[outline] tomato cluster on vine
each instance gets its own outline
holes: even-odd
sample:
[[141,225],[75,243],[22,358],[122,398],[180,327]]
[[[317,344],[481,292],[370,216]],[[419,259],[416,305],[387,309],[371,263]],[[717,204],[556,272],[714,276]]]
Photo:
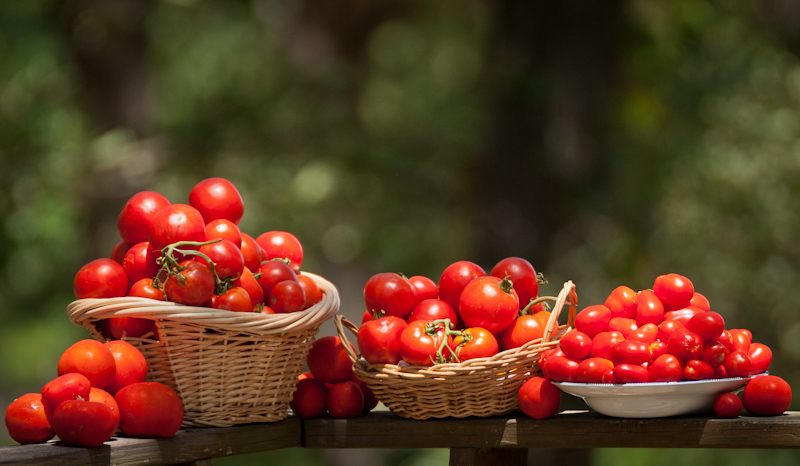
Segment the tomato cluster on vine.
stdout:
[[5,422],[11,437],[20,444],[43,443],[58,435],[60,441],[68,445],[92,447],[101,445],[112,437],[118,430],[128,437],[171,437],[180,429],[184,414],[183,404],[176,392],[166,385],[156,382],[146,382],[147,364],[145,357],[136,347],[123,340],[111,340],[104,343],[90,339],[76,342],[64,351],[58,361],[56,377],[44,385],[40,393],[27,393],[14,400],[6,409]]
[[544,302],[555,298],[539,296],[539,286],[547,282],[525,258],[509,257],[498,262],[488,273],[479,265],[470,261],[457,261],[446,267],[437,282],[422,275],[407,277],[399,273],[384,272],[373,275],[366,283],[364,289],[365,312],[357,336],[358,349],[364,359],[371,364],[404,364],[426,366],[492,356],[502,351],[512,349],[543,337],[550,314]]
[[[254,237],[239,229],[239,223],[244,213],[243,199],[234,184],[228,180],[216,177],[200,181],[190,190],[187,203],[172,203],[163,195],[153,191],[142,191],[132,196],[121,209],[117,223],[120,239],[108,258],[97,259],[81,267],[72,282],[76,298],[107,298],[131,296],[170,301],[187,305],[208,307],[237,312],[286,313],[302,311],[321,301],[323,292],[314,280],[300,271],[303,260],[303,248],[297,237],[286,231],[266,231]],[[153,330],[152,320],[133,318],[110,318],[100,323],[104,336],[115,338],[141,336]]]

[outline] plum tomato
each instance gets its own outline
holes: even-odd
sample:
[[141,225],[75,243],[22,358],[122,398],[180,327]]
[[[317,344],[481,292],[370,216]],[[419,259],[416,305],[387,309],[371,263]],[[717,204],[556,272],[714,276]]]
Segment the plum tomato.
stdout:
[[112,437],[116,430],[116,418],[110,407],[104,403],[91,401],[87,399],[74,399],[61,402],[53,412],[52,425],[55,433],[64,444],[73,446],[92,447],[100,446]]
[[357,333],[357,344],[360,354],[368,362],[372,364],[398,364],[402,358],[400,351],[400,336],[407,325],[406,321],[399,317],[395,316],[385,316],[378,319],[369,320],[360,326]]
[[142,279],[153,279],[161,268],[157,261],[157,255],[150,250],[148,241],[143,241],[132,246],[126,253],[123,259],[122,265],[126,272],[130,283],[134,283]]
[[[431,322],[421,321],[415,321],[408,324],[401,333],[400,338],[400,351],[402,360],[411,365],[426,366],[432,366],[438,362],[445,362],[439,360],[439,350],[445,340],[444,328],[441,324],[434,326]],[[447,357],[447,354],[442,354],[443,359]]]
[[616,287],[605,300],[604,304],[611,312],[611,317],[620,317],[624,318],[635,319],[636,315],[636,304],[635,300],[636,294],[634,290],[624,285]]
[[145,381],[148,367],[146,359],[140,350],[131,344],[123,340],[112,340],[105,343],[105,345],[109,350],[114,358],[116,368],[114,381],[104,389],[113,396],[123,387],[133,383]]
[[649,373],[648,369],[641,365],[628,363],[623,363],[614,366],[613,375],[616,383],[624,384],[627,383],[647,383],[649,380]]
[[687,306],[687,307],[676,309],[671,310],[664,313],[663,320],[673,320],[678,322],[685,326],[691,318],[695,315],[699,313],[706,312],[701,309],[691,306]]
[[603,383],[603,376],[609,369],[613,369],[614,365],[612,361],[606,358],[590,357],[580,361],[577,368],[576,375],[576,381],[579,383]]
[[337,383],[330,387],[328,391],[328,398],[327,400],[328,410],[332,418],[339,419],[352,418],[362,414],[364,407],[364,394],[355,382],[349,380],[343,382]]
[[503,350],[521,347],[528,342],[541,339],[545,332],[547,324],[551,314],[549,311],[543,311],[533,314],[528,314],[517,317],[509,326],[500,333],[500,342]]
[[560,408],[561,400],[561,391],[547,379],[534,376],[527,380],[520,388],[518,395],[518,402],[521,410],[527,415],[534,419],[546,419],[552,417],[557,414]]
[[624,363],[639,365],[649,363],[652,359],[652,350],[648,344],[638,341],[627,339],[614,345],[610,350],[609,359],[613,362],[615,366]]
[[[221,279],[229,278],[236,279],[241,275],[244,268],[244,258],[239,248],[233,243],[226,239],[223,239],[217,242],[208,244],[201,246],[198,251],[208,257],[213,264],[213,268],[217,276]],[[204,257],[200,256],[195,259],[199,262],[211,267]]]
[[451,306],[444,301],[437,298],[430,298],[418,302],[406,320],[410,322],[418,320],[432,321],[434,320],[449,319],[455,325],[457,322],[457,315]]
[[258,268],[262,261],[262,251],[260,246],[253,237],[243,232],[241,234],[241,245],[240,249],[244,259],[246,267],[253,271],[257,271]]
[[628,318],[620,317],[613,317],[608,321],[607,331],[616,331],[622,333],[625,338],[628,338],[630,334],[637,330],[640,327],[636,320]]
[[635,296],[636,312],[636,320],[639,325],[642,325],[648,323],[660,324],[664,318],[665,311],[663,303],[653,291],[649,290],[642,290]]
[[710,311],[710,304],[708,299],[702,294],[695,291],[689,303],[690,306],[698,308],[704,311]]
[[444,270],[438,282],[439,298],[446,302],[458,313],[459,311],[459,298],[464,288],[469,282],[475,278],[487,275],[483,268],[473,262],[467,261],[457,261],[447,266]]
[[716,416],[722,418],[737,418],[741,413],[743,405],[742,401],[736,393],[728,392],[718,394],[713,403],[713,410]]
[[283,260],[276,259],[262,262],[255,272],[258,276],[257,281],[261,287],[265,298],[268,297],[273,287],[278,283],[285,280],[292,280],[297,281],[297,273]]
[[125,386],[116,393],[115,398],[120,410],[120,423],[119,428],[123,434],[129,437],[146,438],[160,437],[165,438],[171,437],[180,429],[184,416],[184,406],[179,396],[173,389],[159,382],[139,382]]
[[211,303],[211,307],[216,309],[227,310],[234,312],[253,312],[254,304],[251,299],[249,294],[245,288],[239,286],[235,286],[230,288],[222,294],[212,296]]
[[69,373],[60,376],[50,381],[43,386],[41,393],[45,416],[49,423],[52,425],[52,416],[54,411],[58,405],[67,400],[72,400],[80,398],[84,399],[88,399],[91,388],[91,383],[89,379],[83,375],[78,373]]
[[694,287],[691,281],[684,276],[674,273],[670,273],[656,277],[653,287],[653,292],[664,305],[666,308],[680,308],[688,305],[694,294]]
[[256,237],[256,241],[261,248],[262,256],[262,261],[275,259],[288,260],[291,268],[296,272],[300,270],[304,257],[302,244],[296,236],[288,232],[282,231],[271,231],[263,233]]
[[684,368],[684,380],[705,380],[714,378],[715,372],[712,366],[700,360],[694,359],[686,362]]
[[10,437],[19,444],[30,444],[43,443],[53,438],[55,434],[45,414],[44,406],[42,402],[42,397],[40,393],[27,393],[17,398],[6,408],[5,415],[5,423]]
[[548,379],[558,382],[577,382],[577,370],[580,363],[563,355],[551,354],[545,359],[543,366],[540,360],[540,365],[543,375]]
[[769,375],[761,375],[751,379],[747,384],[742,394],[742,400],[744,408],[747,412],[755,416],[775,416],[783,414],[791,406],[792,394],[790,385],[783,379],[777,376]]
[[301,273],[297,274],[298,283],[302,286],[305,293],[306,299],[304,306],[305,310],[321,302],[323,295],[323,291],[315,281],[309,276]]
[[456,335],[450,343],[450,346],[457,357],[459,361],[465,361],[470,359],[491,357],[498,353],[499,349],[499,345],[495,336],[486,329],[478,327],[471,327],[461,331],[462,335]]
[[126,296],[128,291],[129,281],[127,273],[122,265],[109,258],[101,258],[91,261],[79,269],[74,278],[73,283],[73,290],[77,299],[90,298],[109,298]]
[[578,313],[575,318],[575,328],[592,337],[601,332],[607,331],[609,322],[611,318],[611,311],[604,305],[592,305],[585,308]]
[[703,348],[703,339],[696,333],[684,327],[679,327],[672,332],[667,343],[668,347],[668,352],[686,361],[699,358]]
[[[313,341],[307,357],[307,363],[309,370],[315,378],[325,383],[329,383],[333,384],[348,380],[352,377],[352,367],[353,363],[350,359],[345,349],[344,345],[338,336],[326,336]],[[355,347],[351,344],[351,347],[355,353]]]
[[680,359],[671,354],[667,353],[655,358],[652,363],[648,365],[649,378],[648,379],[649,382],[675,382],[683,380],[684,376],[684,368]]
[[610,352],[612,347],[625,339],[622,333],[617,331],[606,331],[596,334],[592,339],[592,349],[588,357],[599,357],[609,359],[610,357]]
[[502,279],[508,277],[517,293],[519,299],[520,307],[523,308],[528,305],[530,301],[538,297],[539,287],[537,273],[531,263],[525,259],[520,257],[508,257],[499,261],[491,270],[489,275]]
[[293,412],[299,417],[303,419],[312,419],[322,416],[327,410],[328,388],[324,383],[312,377],[307,377],[297,381],[296,390],[289,405]]
[[746,353],[749,351],[749,348],[752,343],[752,334],[749,330],[745,329],[730,329],[729,331],[731,336],[732,346],[731,351],[740,351]]
[[411,276],[408,279],[414,289],[417,303],[419,303],[427,299],[438,299],[438,290],[436,282],[429,278],[421,275]]
[[586,358],[590,353],[592,349],[592,338],[588,335],[576,329],[573,329],[568,332],[560,339],[559,344],[561,349],[567,357],[578,360]]
[[110,349],[99,341],[91,339],[84,339],[72,344],[63,352],[58,361],[57,370],[59,376],[71,373],[79,373],[88,378],[92,386],[103,389],[114,381],[116,372],[116,362]]
[[416,297],[413,286],[406,277],[401,274],[389,272],[382,272],[374,275],[367,280],[363,291],[363,295],[366,309],[375,312],[383,311],[387,315],[393,315],[398,317],[405,318],[411,313],[417,303]]
[[209,303],[214,294],[216,286],[216,281],[213,272],[206,266],[198,262],[192,261],[185,261],[182,270],[170,274],[164,283],[164,291],[166,300],[190,306],[203,306]]
[[275,284],[269,294],[267,305],[277,313],[289,313],[301,311],[304,309],[306,298],[304,289],[297,280],[285,280]]
[[748,350],[748,356],[751,361],[751,375],[760,374],[766,372],[770,365],[772,360],[772,351],[768,346],[761,343],[751,343]]
[[668,342],[671,335],[677,328],[684,327],[684,324],[678,321],[670,319],[664,319],[658,326],[658,334],[657,339],[664,342]]
[[685,324],[687,329],[691,330],[700,335],[705,342],[716,341],[725,329],[725,323],[723,317],[718,313],[711,311],[706,311],[695,315]]
[[712,342],[705,342],[700,356],[700,360],[714,367],[720,366],[724,363],[725,357],[730,353],[726,346],[718,341]]
[[229,241],[241,250],[242,244],[242,234],[237,225],[226,219],[217,219],[210,222],[206,223],[205,227],[206,241],[210,241],[218,239],[224,239]]
[[752,367],[752,363],[747,353],[740,351],[734,351],[725,356],[724,362],[725,370],[729,377],[748,377],[751,373]]
[[163,248],[178,241],[188,241],[205,242],[205,223],[201,214],[194,207],[184,204],[171,204],[158,210],[152,219],[149,229],[148,240],[151,248],[159,257]]
[[639,327],[628,335],[627,338],[632,340],[639,341],[649,344],[653,343],[657,339],[658,335],[658,326],[653,323],[648,323]]
[[161,208],[170,204],[170,201],[164,196],[156,192],[150,191],[142,191],[133,195],[126,203],[123,207],[117,219],[117,227],[121,240],[130,245],[136,244],[148,240],[149,227],[153,217]]
[[219,219],[226,219],[237,225],[244,214],[244,205],[242,197],[233,183],[226,179],[218,177],[212,177],[199,182],[191,188],[188,199],[189,204],[200,212],[206,223]]
[[652,352],[652,359],[654,360],[658,357],[662,355],[667,353],[668,346],[666,342],[661,341],[657,340],[649,344]]
[[468,327],[481,327],[492,333],[499,333],[512,324],[519,312],[519,299],[510,281],[492,276],[477,277],[468,283],[464,288],[459,299],[459,313],[462,323]]

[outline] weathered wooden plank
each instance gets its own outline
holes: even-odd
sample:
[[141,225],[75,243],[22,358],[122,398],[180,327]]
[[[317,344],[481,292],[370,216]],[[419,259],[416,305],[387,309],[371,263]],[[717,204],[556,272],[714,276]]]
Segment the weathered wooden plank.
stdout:
[[39,445],[25,445],[0,448],[0,465],[45,465],[49,464],[63,466],[108,465],[129,466],[144,464],[156,466],[186,463],[212,458],[301,446],[302,424],[298,418],[291,417],[281,422],[245,425],[226,428],[194,428],[182,429],[174,437],[166,439],[139,439],[120,437],[113,438],[100,447],[92,448],[69,447],[54,441]]

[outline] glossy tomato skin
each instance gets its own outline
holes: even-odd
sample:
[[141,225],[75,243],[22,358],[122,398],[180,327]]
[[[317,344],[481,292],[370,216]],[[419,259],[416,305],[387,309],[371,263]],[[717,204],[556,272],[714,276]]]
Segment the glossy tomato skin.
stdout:
[[449,344],[457,356],[459,361],[465,361],[470,359],[491,357],[498,353],[499,349],[499,345],[495,336],[487,330],[479,327],[473,327],[462,330],[463,335],[455,336]]
[[189,204],[199,211],[206,223],[219,219],[226,219],[237,225],[240,221],[244,212],[244,202],[238,190],[233,183],[226,179],[218,177],[213,177],[198,182],[190,191],[188,200]]
[[438,282],[439,298],[447,303],[459,314],[459,301],[461,293],[464,288],[472,279],[487,275],[483,268],[473,262],[467,261],[458,261],[451,264],[445,268]]
[[752,368],[752,363],[747,353],[740,351],[734,351],[725,356],[724,363],[726,373],[731,377],[746,377],[750,375]]
[[579,366],[579,362],[565,356],[556,354],[550,354],[544,361],[543,365],[540,359],[540,366],[545,378],[558,382],[577,382],[577,371]]
[[657,325],[664,319],[665,309],[664,305],[662,302],[654,292],[649,290],[643,290],[637,293],[635,300],[636,306],[636,320],[639,325],[642,325],[648,323],[653,323]]
[[268,301],[268,305],[277,313],[289,313],[303,311],[306,300],[305,291],[298,281],[294,280],[285,280],[275,284],[269,294]]
[[612,361],[605,358],[590,357],[580,361],[577,368],[576,377],[576,381],[579,383],[603,383],[603,375],[609,370],[613,369],[614,365]]
[[611,312],[611,317],[620,317],[624,318],[635,319],[636,315],[636,301],[635,303],[636,294],[634,290],[626,286],[617,286],[606,299],[604,304]]
[[363,393],[357,384],[352,381],[345,381],[333,385],[328,391],[328,410],[331,416],[336,419],[352,418],[362,414],[364,407],[364,397]]
[[616,383],[626,384],[627,383],[647,383],[649,380],[649,373],[648,369],[641,365],[626,363],[615,365],[613,371],[613,375]]
[[257,271],[262,261],[262,251],[261,247],[253,237],[247,233],[241,232],[241,245],[240,249],[245,261],[245,266],[252,271]]
[[260,264],[256,273],[259,274],[257,281],[261,287],[265,298],[267,298],[275,285],[280,282],[286,280],[292,280],[297,281],[298,277],[296,273],[285,261],[279,260],[269,260]]
[[206,223],[205,230],[206,241],[210,241],[218,239],[224,239],[229,241],[241,250],[242,244],[242,234],[237,225],[229,220],[225,219],[217,219]]
[[296,272],[300,270],[304,256],[302,244],[296,236],[288,232],[282,231],[269,231],[262,234],[255,238],[262,251],[262,260],[283,259],[288,259],[290,267]]
[[150,224],[148,238],[150,247],[159,257],[163,248],[170,244],[180,241],[192,241],[201,242],[205,241],[205,225],[202,215],[192,206],[184,204],[171,204],[160,209],[153,218]]
[[663,320],[672,320],[676,321],[685,326],[691,318],[695,315],[699,313],[706,312],[701,309],[696,307],[690,306],[685,307],[671,310],[664,313]]
[[[307,357],[307,363],[310,371],[315,378],[325,383],[333,384],[345,381],[351,379],[353,373],[352,368],[352,362],[347,354],[343,343],[338,336],[328,336],[317,339],[313,342]],[[351,348],[355,349],[351,342]]]
[[528,314],[517,317],[511,325],[501,332],[500,337],[501,346],[505,350],[521,347],[524,344],[534,340],[541,339],[543,336],[551,313],[547,310],[533,314]]
[[164,384],[157,382],[139,382],[125,386],[116,393],[115,399],[119,407],[121,416],[119,428],[125,436],[141,438],[171,437],[180,429],[184,416],[184,406],[176,392]]
[[749,330],[745,329],[731,329],[729,331],[731,336],[732,346],[731,351],[739,351],[747,353],[752,342],[752,334]]
[[5,415],[5,423],[10,437],[19,444],[30,444],[43,443],[53,438],[55,434],[45,414],[44,406],[42,402],[42,397],[40,393],[29,393],[21,396],[16,399],[6,408]]
[[673,355],[667,353],[655,358],[653,362],[648,367],[648,382],[676,382],[684,379],[684,368],[680,359]]
[[610,359],[610,352],[612,347],[625,339],[624,335],[620,332],[616,331],[606,331],[596,334],[592,339],[592,349],[589,355],[591,357],[599,357],[607,359]]
[[609,322],[612,316],[610,311],[605,305],[592,305],[585,308],[578,313],[575,318],[575,328],[588,335],[593,337],[599,333],[607,330]]
[[303,309],[307,309],[321,302],[323,295],[323,291],[313,279],[307,275],[301,273],[297,275],[298,283],[302,286],[305,293],[306,299]]
[[652,343],[657,339],[658,335],[658,326],[653,323],[649,323],[641,326],[632,332],[626,337],[630,339],[643,342],[648,344]]
[[705,380],[714,378],[715,374],[714,368],[710,365],[700,360],[690,360],[685,363],[684,370],[684,380]]
[[725,329],[725,323],[723,317],[718,313],[711,311],[705,311],[694,315],[686,324],[686,328],[700,335],[705,342],[716,341]]
[[132,246],[128,244],[121,240],[120,239],[114,247],[110,256],[110,258],[121,265],[123,264],[124,256],[130,248]]
[[539,288],[537,273],[531,263],[525,259],[520,257],[507,257],[498,262],[491,270],[489,275],[502,279],[508,276],[513,283],[513,287],[518,295],[520,305],[523,309],[530,301],[538,296]]
[[729,353],[729,351],[725,345],[717,341],[712,342],[705,342],[699,359],[714,367],[721,366],[724,362],[725,358]]
[[577,360],[581,360],[585,358],[591,353],[592,347],[592,338],[586,334],[576,329],[572,329],[563,336],[559,342],[559,345],[566,356]]
[[547,379],[540,377],[531,377],[522,385],[518,394],[518,400],[521,410],[527,415],[534,419],[546,419],[552,417],[557,414],[561,403],[561,391]]
[[664,319],[658,326],[658,334],[657,339],[664,342],[668,342],[671,335],[675,330],[681,327],[686,327],[680,322],[675,320],[669,319]]
[[359,351],[366,361],[373,364],[398,364],[402,358],[400,350],[400,336],[407,325],[406,321],[396,316],[386,316],[381,318],[370,320],[362,324],[357,333],[357,344]]
[[115,431],[116,420],[111,408],[104,403],[90,401],[82,399],[66,400],[57,406],[53,414],[53,429],[63,443],[71,446],[94,447],[99,446],[112,437]]
[[444,301],[436,298],[431,298],[418,302],[406,320],[410,322],[421,320],[429,321],[443,319],[449,319],[455,325],[457,322],[457,315],[451,306]]
[[410,365],[427,366],[433,366],[436,362],[437,358],[437,354],[444,339],[444,333],[442,327],[438,326],[433,334],[429,334],[427,327],[430,322],[422,321],[416,321],[408,324],[405,329],[401,332],[400,341],[400,351],[402,359]]
[[170,275],[164,283],[164,289],[165,297],[170,301],[191,306],[203,306],[209,303],[214,294],[216,283],[213,273],[209,268],[199,262],[191,261],[183,262],[185,268],[179,272]]
[[719,394],[715,399],[713,405],[713,410],[716,416],[723,418],[735,418],[740,416],[743,405],[741,399],[734,393],[727,392]]
[[157,256],[149,248],[149,242],[143,241],[132,246],[125,254],[122,265],[126,272],[130,283],[134,283],[142,279],[153,279],[161,268],[157,262]]
[[153,278],[143,278],[132,284],[127,296],[148,298],[161,301],[164,300],[164,295],[163,290],[154,286]]
[[58,362],[57,369],[58,375],[62,376],[69,373],[79,373],[88,378],[92,386],[103,389],[114,381],[116,372],[116,365],[114,357],[109,348],[99,341],[91,339],[85,339],[74,343],[63,352]]
[[475,278],[465,286],[459,298],[459,314],[464,325],[468,327],[479,327],[487,329],[491,333],[500,333],[512,323],[519,313],[519,299],[514,289],[504,290],[504,280],[491,276]]
[[680,308],[688,305],[694,294],[694,287],[691,281],[684,276],[670,272],[669,274],[658,276],[655,280],[653,287],[653,292],[664,305],[668,308]]
[[615,366],[624,363],[639,365],[649,363],[652,359],[652,350],[648,344],[638,341],[627,339],[614,345],[610,350],[609,359],[613,362]]
[[405,318],[409,315],[417,304],[416,295],[412,285],[407,278],[397,273],[383,272],[374,275],[367,280],[363,293],[366,310],[377,312],[383,311],[388,315],[393,315],[398,317]]
[[77,299],[90,298],[106,298],[121,297],[126,295],[128,291],[129,281],[128,276],[123,266],[111,259],[107,258],[100,258],[92,261],[81,267],[74,277],[73,284],[73,290]]
[[438,290],[436,282],[429,278],[421,275],[416,275],[408,278],[414,290],[416,298],[416,302],[419,303],[427,299],[438,299]]
[[616,331],[622,333],[625,338],[627,338],[640,327],[636,320],[628,318],[618,317],[612,317],[608,322],[607,331]]
[[298,381],[290,406],[294,413],[299,417],[303,419],[311,419],[319,417],[327,412],[327,407],[328,389],[326,385],[313,377],[306,377]]
[[788,383],[780,377],[771,375],[761,375],[751,379],[746,386],[742,394],[742,400],[744,408],[749,413],[756,416],[775,416],[783,414],[790,407],[792,398],[792,392]]
[[144,382],[147,374],[147,362],[144,356],[140,350],[131,344],[123,340],[112,340],[105,343],[105,345],[109,350],[114,358],[116,368],[114,381],[104,389],[113,396],[122,388],[133,383]]
[[112,432],[116,432],[119,426],[120,418],[119,408],[112,394],[105,390],[92,387],[87,401],[103,403],[111,410],[113,423],[113,427]]
[[254,306],[248,292],[242,287],[237,286],[229,289],[225,292],[219,295],[213,295],[211,302],[211,307],[217,309],[228,310],[234,312],[252,312]]
[[751,375],[760,374],[767,371],[772,361],[772,351],[768,346],[760,343],[751,343],[748,349],[748,356],[751,361]]
[[43,406],[46,418],[52,426],[52,415],[58,405],[65,401],[81,398],[88,399],[91,387],[91,383],[89,379],[83,375],[78,373],[69,373],[58,377],[45,384],[41,392]]
[[690,306],[698,308],[704,311],[710,311],[710,303],[708,299],[702,294],[695,291],[692,298],[689,303]]
[[264,293],[261,286],[249,268],[245,267],[242,272],[241,276],[233,281],[231,284],[234,287],[241,287],[246,290],[254,307],[263,303],[264,301]]
[[684,327],[679,327],[671,333],[668,343],[668,352],[686,361],[699,358],[703,348],[703,340],[698,334]]
[[121,240],[130,245],[136,244],[148,240],[149,227],[153,217],[161,208],[170,204],[170,201],[164,196],[156,192],[150,191],[143,191],[133,195],[126,203],[123,207],[117,221],[117,227]]
[[[204,245],[199,248],[199,252],[206,255],[214,265],[214,270],[220,279],[230,278],[235,279],[242,275],[244,267],[244,258],[239,248],[225,238],[218,242]],[[201,255],[195,259],[201,263],[211,266]]]

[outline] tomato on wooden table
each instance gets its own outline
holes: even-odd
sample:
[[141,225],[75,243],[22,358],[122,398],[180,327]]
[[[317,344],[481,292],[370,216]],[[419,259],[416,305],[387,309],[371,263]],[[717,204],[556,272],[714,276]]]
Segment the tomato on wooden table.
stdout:
[[527,415],[534,419],[545,419],[554,416],[560,408],[562,394],[560,390],[547,379],[540,377],[532,377],[525,382],[521,387],[518,394],[518,400],[521,410]]
[[[315,378],[323,382],[332,384],[345,381],[351,379],[353,373],[352,368],[352,363],[345,349],[344,344],[338,336],[326,336],[313,341],[307,357],[307,363],[309,370]],[[351,344],[351,348],[355,351],[355,347]]]
[[46,418],[52,426],[52,415],[56,408],[63,402],[69,400],[74,400],[79,398],[88,399],[91,388],[91,383],[89,379],[80,373],[68,373],[55,378],[44,385],[41,392],[42,402]]
[[124,435],[131,437],[149,438],[160,437],[171,437],[180,429],[184,416],[184,406],[177,393],[166,385],[158,382],[139,382],[125,386],[116,393],[115,398],[120,410],[120,421],[119,428]]
[[53,438],[55,434],[47,418],[42,400],[42,395],[39,393],[27,393],[17,398],[9,404],[5,412],[5,423],[10,437],[15,441],[21,444],[28,444],[43,443]]
[[109,350],[114,358],[116,368],[114,381],[104,389],[113,396],[122,388],[133,383],[145,381],[148,367],[146,359],[140,350],[131,344],[123,340],[112,340],[105,343],[105,345]]
[[791,406],[792,394],[791,388],[785,380],[777,376],[769,375],[761,375],[751,379],[747,384],[742,394],[742,400],[744,408],[749,413],[756,416],[775,416],[783,414]]
[[117,418],[111,408],[103,402],[90,401],[86,399],[75,399],[65,401],[59,404],[53,413],[52,420],[53,428],[56,434],[63,443],[74,446],[93,447],[99,446],[112,437],[116,430]]

